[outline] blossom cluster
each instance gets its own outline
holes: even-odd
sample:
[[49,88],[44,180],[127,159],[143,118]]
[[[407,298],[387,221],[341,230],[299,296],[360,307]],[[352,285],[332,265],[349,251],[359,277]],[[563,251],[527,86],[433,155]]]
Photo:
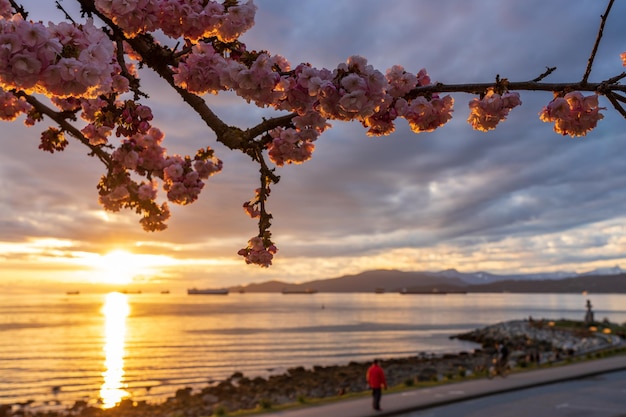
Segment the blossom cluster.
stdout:
[[40,22],[31,22],[25,20],[17,13],[10,18],[0,19],[0,87],[6,90],[17,89],[31,93],[35,92],[58,97],[94,97],[100,94],[110,92],[114,85],[114,78],[120,77],[114,54],[114,45],[102,30],[96,27],[91,20],[79,26],[63,22],[58,24],[50,23],[46,26]]
[[483,131],[487,131],[495,129],[499,122],[505,120],[511,110],[522,103],[518,92],[507,92],[503,94],[496,93],[493,89],[489,89],[485,95],[480,99],[474,99],[469,102],[470,114],[467,120],[470,125],[476,130]]
[[598,95],[595,94],[585,97],[579,92],[570,92],[561,97],[557,97],[550,102],[540,113],[540,119],[545,122],[554,122],[554,131],[563,135],[569,135],[573,137],[580,136],[584,136],[591,130],[596,127],[598,121],[604,118],[600,112],[601,108],[598,103]]
[[248,242],[248,246],[239,250],[237,255],[243,256],[247,264],[256,264],[262,267],[268,267],[272,264],[273,256],[278,250],[275,245],[271,244],[266,245],[263,239],[259,236],[251,238]]
[[244,210],[248,215],[248,216],[252,218],[256,218],[260,217],[261,213],[259,206],[261,202],[269,194],[270,190],[269,188],[266,188],[265,191],[261,188],[257,188],[255,191],[255,197],[248,201],[244,202],[243,206]]
[[274,70],[277,68],[283,71],[289,70],[288,62],[278,55],[270,57],[267,53],[258,54],[250,66],[232,58],[226,58],[209,43],[199,43],[194,46],[189,54],[173,69],[175,82],[181,87],[198,94],[210,93],[216,95],[219,91],[232,90],[249,102],[253,101],[260,107],[276,103],[280,95],[275,90],[280,80],[280,74]]
[[23,98],[19,98],[12,93],[4,91],[0,88],[0,120],[11,121],[16,119],[21,113],[25,113],[29,111],[31,107]]
[[388,135],[395,130],[394,120],[401,116],[407,120],[412,131],[416,133],[432,131],[441,126],[451,119],[453,110],[454,100],[448,95],[441,97],[437,93],[431,94],[427,97],[421,95],[414,98],[406,98],[409,92],[416,87],[428,86],[432,83],[425,69],[421,69],[416,75],[407,72],[402,66],[397,65],[386,71],[386,77],[388,84],[385,96],[377,112],[366,119],[363,123],[364,127],[369,127],[368,135],[375,136]]
[[183,1],[161,0],[95,0],[95,7],[107,16],[117,25],[122,28],[127,36],[132,37],[141,33],[152,32],[160,29],[167,35],[173,38],[184,38],[194,41],[203,38],[215,36],[222,41],[227,42],[233,41],[254,25],[256,7],[251,0],[243,4],[230,5],[210,0],[187,0]]
[[298,114],[292,127],[281,127],[269,132],[272,140],[268,146],[270,159],[278,166],[290,163],[300,163],[309,160],[315,147],[313,143],[328,126],[327,120],[358,120],[369,129],[368,134],[376,135],[389,134],[394,130],[393,121],[399,117],[405,118],[414,132],[432,131],[450,120],[454,101],[449,95],[440,98],[438,94],[432,94],[428,97],[404,98],[413,88],[432,84],[424,68],[414,75],[406,71],[400,66],[395,66],[384,75],[368,64],[364,57],[352,56],[334,70],[317,69],[307,64],[300,64],[291,72],[289,62],[279,56],[270,56],[266,53],[256,54],[251,61],[244,63],[239,59],[240,55],[228,58],[209,44],[198,43],[193,49],[174,69],[174,81],[181,87],[198,94],[209,93],[216,94],[220,91],[231,90],[248,101],[253,101],[260,106],[271,106],[279,110],[293,111]]
[[[122,170],[132,170],[145,175],[162,179],[163,183],[163,188],[167,193],[168,200],[182,205],[194,202],[204,186],[203,181],[222,170],[222,161],[214,157],[211,150],[199,154],[193,159],[176,155],[167,155],[165,149],[161,145],[164,135],[158,128],[152,127],[144,134],[138,133],[123,141],[122,145],[112,153],[112,158]],[[119,187],[128,187],[127,183],[123,183],[114,188],[113,194],[119,194],[123,197],[104,201],[118,205],[124,203],[123,199],[133,197],[131,190],[118,190]],[[144,188],[143,192],[138,192],[138,199],[143,200],[156,198],[156,192]],[[107,207],[114,210],[117,206]]]

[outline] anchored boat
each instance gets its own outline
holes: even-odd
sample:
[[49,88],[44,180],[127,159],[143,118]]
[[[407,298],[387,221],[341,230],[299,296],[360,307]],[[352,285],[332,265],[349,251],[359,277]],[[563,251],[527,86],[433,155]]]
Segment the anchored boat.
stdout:
[[227,289],[202,289],[192,288],[187,290],[188,295],[225,295],[229,294],[229,290]]

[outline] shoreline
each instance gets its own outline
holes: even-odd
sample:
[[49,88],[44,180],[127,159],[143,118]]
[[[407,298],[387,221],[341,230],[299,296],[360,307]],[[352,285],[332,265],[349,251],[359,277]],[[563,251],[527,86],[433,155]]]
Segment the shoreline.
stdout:
[[[194,392],[191,388],[180,389],[164,401],[157,403],[137,402],[132,399],[123,400],[117,407],[105,409],[90,406],[84,401],[76,401],[73,406],[60,410],[46,410],[8,404],[0,405],[0,417],[34,416],[61,417],[70,416],[154,417],[227,415],[237,411],[270,410],[287,404],[302,405],[324,399],[339,399],[368,392],[364,377],[366,371],[370,361],[339,365],[290,368],[283,374],[249,378],[240,372],[236,372],[223,381]],[[381,359],[381,364],[386,371],[389,387],[419,388],[424,385],[457,381],[463,378],[478,377],[485,373],[493,355],[495,342],[504,342],[509,346],[511,366],[520,369],[561,362],[578,358],[588,358],[597,353],[622,346],[623,336],[614,331],[608,333],[592,332],[581,322],[569,321],[566,329],[561,322],[528,319],[503,322],[462,334],[449,337],[479,343],[482,347],[470,352],[463,351],[455,354],[423,354],[402,358]]]

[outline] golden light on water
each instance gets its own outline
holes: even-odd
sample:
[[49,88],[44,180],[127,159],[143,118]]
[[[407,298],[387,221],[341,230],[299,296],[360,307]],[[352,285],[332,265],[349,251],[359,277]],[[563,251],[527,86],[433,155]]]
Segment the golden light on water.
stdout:
[[123,380],[124,372],[125,341],[126,329],[126,319],[130,310],[128,303],[127,296],[120,293],[111,293],[106,296],[105,304],[102,309],[105,319],[105,343],[104,347],[105,357],[105,369],[103,373],[104,382],[100,390],[100,397],[103,404],[103,408],[112,408],[124,398],[130,395],[124,388]]

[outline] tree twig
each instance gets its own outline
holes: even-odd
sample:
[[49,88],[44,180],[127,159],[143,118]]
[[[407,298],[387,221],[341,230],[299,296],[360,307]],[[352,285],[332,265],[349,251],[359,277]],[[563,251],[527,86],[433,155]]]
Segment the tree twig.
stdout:
[[546,71],[531,81],[534,82],[538,82],[542,80],[555,71],[557,67],[546,67]]
[[606,96],[614,107],[622,116],[626,118],[626,111],[620,104],[615,97],[613,93],[607,93]]
[[592,69],[593,64],[601,39],[603,35],[603,30],[608,16],[612,7],[614,0],[610,0],[607,6],[605,13],[601,17],[601,21],[600,25],[594,46],[589,58],[586,70],[582,79],[581,84],[586,84]]

